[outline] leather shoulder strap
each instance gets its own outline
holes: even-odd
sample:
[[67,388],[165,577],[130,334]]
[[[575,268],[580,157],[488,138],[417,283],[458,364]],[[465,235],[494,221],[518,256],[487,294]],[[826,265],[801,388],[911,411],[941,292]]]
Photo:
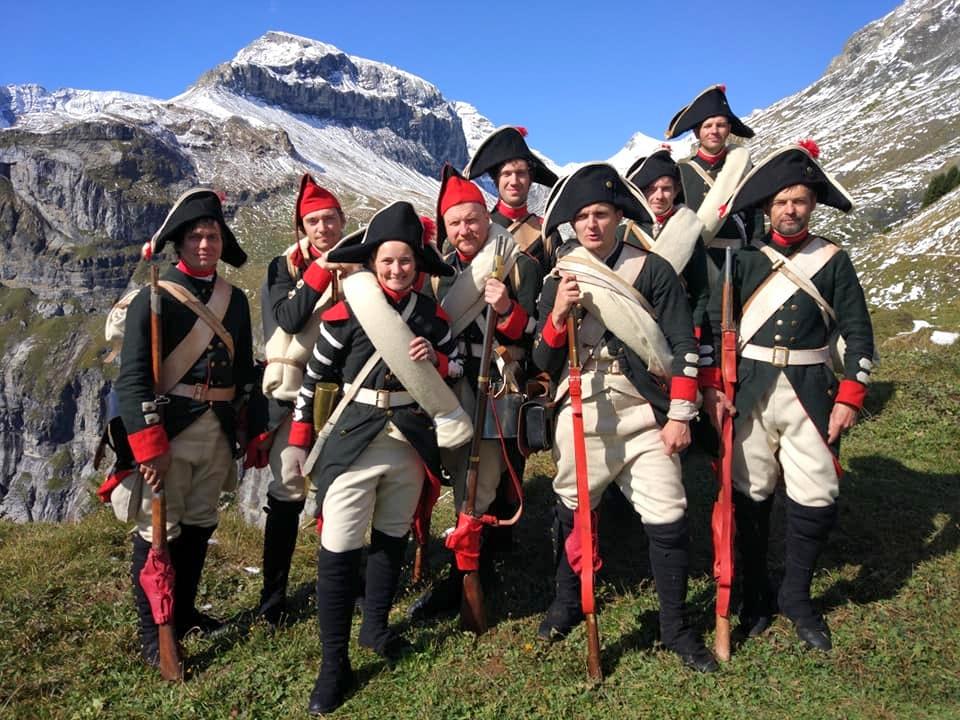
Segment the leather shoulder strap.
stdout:
[[234,347],[233,338],[221,322],[229,305],[233,286],[218,276],[210,300],[206,306],[202,303],[188,290],[180,284],[164,280],[158,284],[173,298],[187,307],[198,316],[198,320],[184,338],[164,359],[161,369],[161,393],[166,393],[175,386],[204,353],[212,337],[216,334],[222,339],[232,360],[234,356]]

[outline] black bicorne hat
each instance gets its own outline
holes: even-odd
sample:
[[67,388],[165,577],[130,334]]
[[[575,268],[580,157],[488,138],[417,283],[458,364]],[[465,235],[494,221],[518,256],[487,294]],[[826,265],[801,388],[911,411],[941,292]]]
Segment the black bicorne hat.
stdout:
[[688,130],[694,129],[706,119],[717,116],[725,116],[730,120],[732,134],[744,138],[750,138],[754,136],[754,131],[750,128],[734,114],[727,100],[724,85],[714,85],[701,92],[693,101],[678,112],[673,117],[665,134],[666,139],[676,138]]
[[641,192],[631,183],[620,176],[616,169],[606,163],[588,163],[559,181],[552,190],[546,208],[542,231],[544,238],[553,232],[563,223],[570,222],[583,207],[596,203],[608,203],[622,211],[625,216],[638,222],[651,222],[653,214]]
[[497,129],[485,138],[474,154],[464,171],[467,178],[472,180],[486,173],[493,174],[500,166],[508,161],[522,159],[530,163],[532,172],[531,176],[532,182],[550,187],[554,186],[558,178],[545,164],[532,153],[525,141],[526,131],[524,127],[504,126]]
[[761,206],[772,197],[785,188],[800,184],[807,186],[814,190],[818,203],[836,208],[846,213],[854,207],[852,199],[843,187],[818,163],[819,149],[812,140],[804,140],[774,152],[753,168],[740,184],[728,204],[727,213],[733,213],[748,208]]
[[672,157],[670,149],[664,148],[655,152],[648,156],[639,158],[628,169],[625,176],[633,185],[642,190],[661,177],[672,177],[676,184],[677,192],[674,200],[675,204],[683,202],[683,190],[679,167]]
[[419,216],[409,202],[397,201],[379,210],[371,219],[367,227],[345,236],[327,255],[327,260],[332,263],[365,263],[374,256],[378,247],[388,241],[402,241],[411,247],[422,271],[432,275],[450,276],[455,273],[454,269],[445,263],[431,240],[435,232],[433,221]]
[[159,253],[168,241],[176,244],[182,237],[183,233],[190,224],[203,219],[213,219],[220,224],[223,243],[223,247],[220,259],[235,267],[240,267],[247,261],[247,256],[240,246],[235,236],[226,224],[219,194],[208,188],[194,188],[185,192],[178,198],[169,212],[163,224],[150,241],[149,246],[152,255]]

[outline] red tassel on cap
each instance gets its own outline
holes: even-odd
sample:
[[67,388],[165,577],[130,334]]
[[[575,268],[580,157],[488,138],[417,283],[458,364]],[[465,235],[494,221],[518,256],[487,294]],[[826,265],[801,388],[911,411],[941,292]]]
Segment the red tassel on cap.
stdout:
[[153,254],[151,241],[146,241],[143,245],[141,249],[141,256],[144,260],[149,261],[152,259],[152,254]]
[[810,138],[797,141],[797,145],[807,151],[813,159],[817,160],[820,154],[820,149],[814,140]]
[[425,247],[429,243],[433,243],[437,234],[437,229],[436,224],[433,219],[426,216],[420,216],[420,220],[423,227],[423,242]]
[[522,137],[526,137],[528,134],[528,132],[526,128],[522,126],[515,126],[515,129],[519,132]]

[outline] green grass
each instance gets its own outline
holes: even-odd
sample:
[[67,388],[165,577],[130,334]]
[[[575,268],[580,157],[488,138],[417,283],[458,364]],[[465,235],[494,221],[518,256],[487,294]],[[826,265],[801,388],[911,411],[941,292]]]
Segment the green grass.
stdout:
[[[657,604],[639,520],[614,507],[601,510],[602,547],[605,563],[598,582],[604,683],[595,689],[585,681],[585,637],[579,628],[564,642],[545,648],[533,638],[551,594],[550,461],[538,456],[527,470],[527,512],[515,535],[523,550],[500,562],[486,598],[493,629],[479,640],[458,631],[455,620],[405,630],[418,652],[392,669],[354,642],[350,652],[362,686],[333,717],[385,718],[960,718],[960,449],[960,363],[955,350],[899,339],[894,347],[887,345],[864,418],[844,441],[841,519],[817,572],[813,591],[833,630],[835,649],[830,656],[803,651],[789,623],[779,618],[762,638],[735,644],[733,660],[712,677],[690,673],[671,655],[654,648]],[[261,536],[231,509],[224,513],[209,556],[199,599],[214,614],[239,621],[230,633],[216,640],[188,639],[189,681],[169,686],[139,663],[129,579],[129,541],[123,528],[103,509],[78,523],[0,527],[0,718],[302,718],[320,657],[312,594],[317,538],[311,529],[301,531],[292,574],[294,622],[276,635],[244,620],[257,602],[260,578],[244,568],[260,565]],[[690,603],[696,620],[712,642],[712,586],[708,520],[713,484],[703,458],[692,456],[685,470],[692,530]],[[774,575],[782,571],[783,507],[775,502],[771,556]],[[404,588],[393,616],[398,624],[417,591]],[[443,499],[433,529],[442,530],[452,519],[449,498]],[[444,561],[439,541],[429,552],[435,569]]]

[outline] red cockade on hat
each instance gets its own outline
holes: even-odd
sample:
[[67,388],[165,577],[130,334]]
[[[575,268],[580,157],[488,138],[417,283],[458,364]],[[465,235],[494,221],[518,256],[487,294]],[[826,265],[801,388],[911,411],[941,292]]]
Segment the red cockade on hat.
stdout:
[[443,189],[443,194],[440,200],[440,216],[444,215],[450,208],[463,203],[478,203],[485,206],[483,194],[475,184],[456,175],[451,175],[447,180]]
[[298,207],[298,214],[300,218],[319,210],[331,208],[342,211],[340,204],[333,194],[307,177],[301,195]]
[[424,246],[430,243],[434,243],[437,235],[437,228],[436,224],[432,218],[425,216],[420,216],[420,221],[423,227],[423,242]]
[[522,137],[527,137],[528,133],[528,131],[526,127],[522,126],[515,126],[515,128],[519,133]]
[[798,140],[797,145],[807,151],[814,160],[818,159],[820,154],[820,150],[816,142],[810,138]]

